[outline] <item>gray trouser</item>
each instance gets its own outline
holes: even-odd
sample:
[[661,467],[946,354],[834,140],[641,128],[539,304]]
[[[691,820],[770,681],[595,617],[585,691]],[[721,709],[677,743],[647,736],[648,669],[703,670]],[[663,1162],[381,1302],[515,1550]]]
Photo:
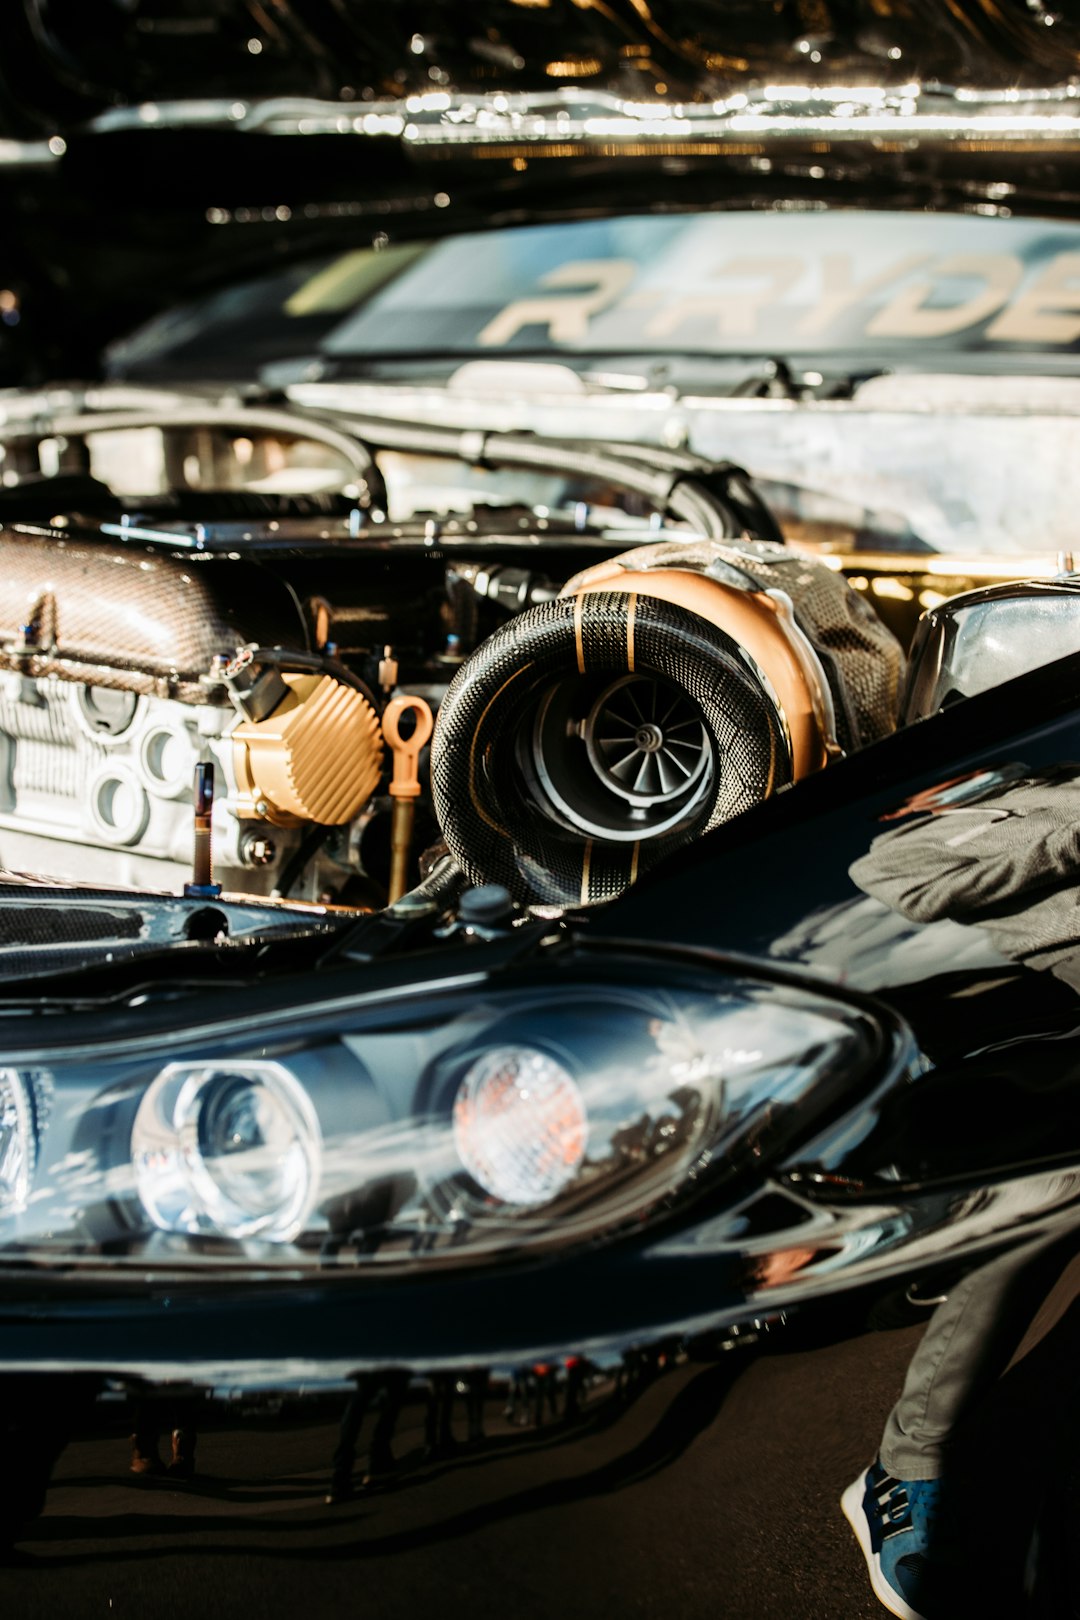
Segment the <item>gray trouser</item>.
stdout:
[[902,1394],[887,1419],[879,1452],[881,1466],[896,1479],[935,1479],[942,1470],[943,1455],[949,1439],[972,1402],[1000,1375],[1021,1340],[1047,1288],[1042,1268],[1034,1266],[1031,1291],[1021,1284],[1022,1276],[1043,1253],[1061,1242],[1060,1233],[1051,1238],[1041,1237],[999,1257],[964,1277],[935,1311],[908,1368]]

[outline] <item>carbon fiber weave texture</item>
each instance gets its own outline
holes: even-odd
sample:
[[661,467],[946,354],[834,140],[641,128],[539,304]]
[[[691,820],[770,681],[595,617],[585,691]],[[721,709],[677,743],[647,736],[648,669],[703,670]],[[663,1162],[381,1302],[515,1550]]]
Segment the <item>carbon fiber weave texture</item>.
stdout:
[[[563,904],[586,904],[612,897],[667,853],[754,804],[792,778],[787,732],[764,680],[745,652],[725,633],[690,612],[652,598],[599,592],[548,603],[520,615],[489,638],[455,676],[441,707],[432,746],[432,785],[435,811],[450,850],[473,882],[503,882],[518,899],[536,898]],[[639,844],[610,843],[561,828],[536,802],[517,758],[516,740],[553,680],[572,673],[624,675],[628,670],[665,677],[697,703],[719,765],[711,789],[686,826]]]
[[755,578],[764,589],[781,589],[791,598],[797,621],[821,659],[830,683],[837,717],[838,741],[847,752],[883,737],[896,729],[906,661],[899,643],[870,606],[839,574],[820,562],[791,552],[770,542],[736,541],[728,543],[714,542],[709,547],[716,557],[732,563]]
[[307,641],[302,617],[287,588],[267,570],[245,561],[172,557],[138,547],[0,531],[0,667],[140,691],[155,690],[156,681],[190,699],[206,701],[206,689],[198,686],[216,654],[231,654],[246,640],[302,647]]

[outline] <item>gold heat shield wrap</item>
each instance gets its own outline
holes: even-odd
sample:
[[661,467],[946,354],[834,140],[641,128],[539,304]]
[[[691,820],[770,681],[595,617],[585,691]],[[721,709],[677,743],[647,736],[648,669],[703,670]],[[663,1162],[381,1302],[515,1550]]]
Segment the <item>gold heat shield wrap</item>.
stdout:
[[377,714],[362,693],[326,675],[284,674],[289,693],[269,716],[260,721],[243,721],[232,733],[240,817],[265,819],[279,826],[311,822],[341,826],[355,817],[375,792],[382,772],[383,742]]
[[689,538],[649,544],[588,568],[564,585],[561,595],[620,590],[669,601],[716,624],[752,656],[780,703],[791,736],[795,779],[817,769],[839,749],[847,753],[896,730],[905,663],[901,646],[870,606],[833,568],[779,544],[747,540],[711,541]]

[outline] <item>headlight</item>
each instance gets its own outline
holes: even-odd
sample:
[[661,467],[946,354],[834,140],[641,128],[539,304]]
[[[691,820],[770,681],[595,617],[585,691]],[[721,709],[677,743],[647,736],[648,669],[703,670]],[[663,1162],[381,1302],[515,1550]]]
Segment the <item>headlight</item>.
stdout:
[[306,1094],[287,1069],[277,1063],[249,1063],[243,1066],[170,1064],[155,1078],[136,1113],[131,1142],[137,1189],[148,1216],[159,1229],[281,1241],[295,1237],[303,1228],[317,1193],[321,1148],[318,1120]]
[[10,1068],[0,1068],[0,1217],[24,1209],[27,1200],[36,1157],[36,1138],[32,1090],[29,1078]]
[[55,1102],[35,1155],[31,1074],[16,1063],[0,1072],[0,1261],[121,1266],[259,1265],[324,1271],[375,1265],[427,1265],[564,1245],[637,1231],[742,1174],[756,1176],[850,1086],[857,1089],[889,1061],[890,1043],[869,1014],[825,993],[636,954],[581,950],[527,976],[390,991],[347,996],[327,1004],[252,1007],[188,1044],[183,1029],[159,1027],[156,1041],[143,1033],[103,1047],[84,1045],[51,1066]]
[[583,1094],[567,1071],[547,1053],[534,1047],[510,1046],[493,1048],[473,1063],[461,1081],[453,1107],[454,1143],[463,1167],[479,1186],[504,1204],[531,1207],[547,1204],[575,1180],[585,1156],[588,1122]]

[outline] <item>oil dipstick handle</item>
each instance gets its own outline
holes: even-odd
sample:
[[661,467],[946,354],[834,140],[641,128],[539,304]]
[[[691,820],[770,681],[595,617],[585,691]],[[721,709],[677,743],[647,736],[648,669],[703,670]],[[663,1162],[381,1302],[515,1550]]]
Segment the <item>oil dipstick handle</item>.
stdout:
[[220,885],[213,882],[211,845],[214,792],[214,765],[210,762],[200,762],[195,766],[193,799],[194,819],[193,880],[184,886],[184,896],[191,898],[216,898],[221,892]]
[[[429,740],[433,729],[433,715],[425,699],[415,696],[401,695],[392,699],[384,711],[381,723],[383,735],[393,754],[393,775],[389,790],[394,799],[412,799],[419,796],[418,761],[420,751]],[[400,731],[400,720],[410,709],[416,716],[413,732],[406,738],[402,738]]]
[[[392,904],[406,892],[414,823],[414,800],[420,793],[418,762],[420,751],[430,738],[433,728],[433,718],[429,705],[421,697],[402,695],[391,700],[384,711],[381,723],[383,735],[393,754],[393,769],[389,792],[394,801],[391,834],[391,865],[388,900]],[[401,737],[400,720],[411,709],[416,717],[412,733],[406,738]]]

